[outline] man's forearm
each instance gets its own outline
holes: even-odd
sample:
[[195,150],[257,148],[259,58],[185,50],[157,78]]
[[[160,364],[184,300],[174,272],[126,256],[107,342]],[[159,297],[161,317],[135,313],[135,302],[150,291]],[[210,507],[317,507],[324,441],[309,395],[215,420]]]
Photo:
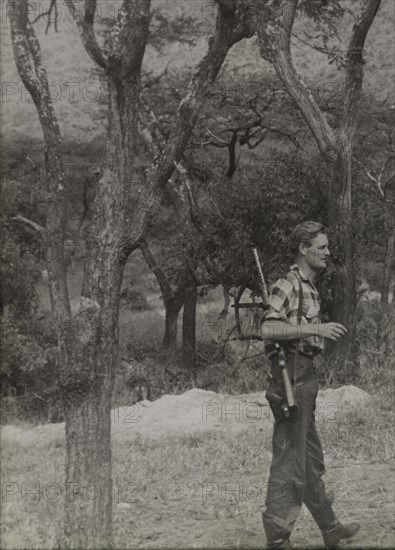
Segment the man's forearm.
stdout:
[[296,340],[314,335],[318,327],[313,325],[292,325],[280,320],[267,320],[262,326],[262,335],[263,339],[270,339],[280,341]]

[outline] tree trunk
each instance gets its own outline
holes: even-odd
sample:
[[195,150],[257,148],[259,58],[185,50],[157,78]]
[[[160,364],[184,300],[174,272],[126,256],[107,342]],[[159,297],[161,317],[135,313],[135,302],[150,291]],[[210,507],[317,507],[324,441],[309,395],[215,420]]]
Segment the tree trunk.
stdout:
[[[388,305],[390,302],[390,290],[394,275],[393,264],[394,266],[395,250],[395,222],[392,221],[387,237],[385,257],[384,258],[384,265],[382,277],[381,288],[381,303],[384,305]],[[394,302],[394,295],[392,299]]]
[[[329,193],[329,214],[330,246],[332,259],[335,269],[333,284],[333,302],[330,311],[330,320],[341,323],[348,329],[347,335],[334,345],[326,346],[332,369],[340,369],[343,365],[347,369],[347,359],[353,360],[351,347],[354,340],[355,330],[356,290],[353,256],[351,186],[351,146],[345,136],[339,140],[339,153]],[[337,374],[341,375],[340,370],[336,370]]]
[[162,347],[165,349],[173,350],[177,349],[178,319],[179,313],[182,306],[182,300],[178,300],[172,296],[171,299],[164,302],[165,308],[165,332],[164,337],[162,343]]
[[184,300],[184,279],[183,274],[179,275],[176,281],[172,284],[165,272],[159,264],[151,251],[147,241],[143,240],[140,244],[140,249],[148,266],[156,278],[160,288],[165,308],[165,332],[162,344],[163,349],[175,349],[177,348],[178,316]]
[[234,299],[234,304],[235,320],[237,336],[239,340],[243,340],[244,338],[241,322],[240,315],[240,311],[239,304],[246,287],[243,284],[237,291],[237,293]]
[[394,355],[395,351],[395,299],[393,296],[392,303],[388,306],[386,306],[387,311],[386,314],[386,323],[384,339],[384,348],[385,356],[389,357]]
[[112,548],[112,540],[111,414],[111,399],[118,346],[118,314],[121,283],[125,261],[147,232],[160,203],[163,188],[181,157],[198,115],[200,107],[210,90],[231,46],[243,38],[252,35],[247,19],[241,22],[236,3],[220,5],[214,34],[209,43],[209,50],[199,65],[178,111],[162,154],[154,160],[147,178],[147,161],[144,157],[145,147],[138,128],[141,66],[148,35],[150,0],[136,0],[124,3],[104,49],[100,48],[94,32],[96,0],[86,0],[81,16],[78,20],[82,41],[88,53],[107,75],[109,92],[107,158],[106,166],[97,187],[91,222],[85,232],[87,249],[79,312],[71,317],[64,260],[64,233],[66,217],[65,186],[62,167],[60,134],[50,97],[46,73],[42,66],[40,49],[28,17],[27,0],[8,0],[15,60],[18,71],[36,106],[44,135],[46,159],[46,171],[49,195],[46,227],[39,229],[46,246],[51,304],[56,324],[59,354],[58,371],[66,422],[65,511],[64,546],[75,549]]
[[[68,365],[64,362],[62,387],[66,413],[66,487],[77,487],[76,494],[66,502],[65,543],[71,548],[112,548],[111,528],[112,512],[111,442],[110,436],[111,400],[118,345],[118,306],[123,270],[127,257],[141,243],[160,204],[162,188],[174,170],[174,162],[179,160],[197,118],[199,110],[232,44],[244,36],[233,34],[233,26],[237,21],[236,15],[222,14],[217,24],[215,39],[211,40],[208,52],[199,66],[185,98],[181,103],[166,146],[160,157],[151,162],[146,156],[146,146],[140,133],[138,105],[141,82],[140,72],[148,28],[148,0],[125,3],[125,11],[116,24],[116,32],[112,33],[107,61],[102,58],[92,34],[93,12],[87,10],[82,36],[91,55],[106,70],[109,90],[107,154],[106,166],[97,188],[90,227],[86,230],[87,250],[80,311],[78,315],[85,327],[72,346],[65,349],[61,355],[62,359],[71,355]],[[85,493],[87,487],[94,487],[100,497],[89,499]],[[190,326],[188,346],[195,350],[195,338]],[[186,305],[189,316],[195,318],[190,306]]]
[[196,317],[197,295],[197,290],[196,286],[190,286],[186,291],[185,295],[183,315],[183,320],[182,333],[183,339],[182,343],[183,349],[183,360],[185,368],[194,369],[196,362]]
[[126,88],[123,82],[109,78],[107,154],[106,167],[99,182],[93,208],[92,224],[86,229],[87,249],[79,312],[71,321],[70,345],[61,357],[68,356],[68,361],[59,368],[66,421],[66,488],[70,488],[65,504],[65,525],[66,547],[71,548],[112,548],[112,503],[113,487],[111,471],[111,397],[113,389],[115,367],[118,359],[118,321],[120,292],[124,267],[127,258],[121,247],[130,196],[125,193],[139,155],[139,146],[136,135],[132,134],[136,121],[132,104],[139,85],[139,80],[130,78]]

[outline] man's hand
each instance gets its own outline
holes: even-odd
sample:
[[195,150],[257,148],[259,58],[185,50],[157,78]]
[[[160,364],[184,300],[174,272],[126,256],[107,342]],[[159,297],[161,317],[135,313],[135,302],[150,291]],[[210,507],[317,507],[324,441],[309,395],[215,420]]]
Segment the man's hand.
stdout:
[[347,330],[345,326],[339,323],[333,322],[325,323],[319,324],[315,326],[313,325],[309,325],[317,328],[315,334],[322,338],[333,341],[337,341],[340,338],[346,334]]

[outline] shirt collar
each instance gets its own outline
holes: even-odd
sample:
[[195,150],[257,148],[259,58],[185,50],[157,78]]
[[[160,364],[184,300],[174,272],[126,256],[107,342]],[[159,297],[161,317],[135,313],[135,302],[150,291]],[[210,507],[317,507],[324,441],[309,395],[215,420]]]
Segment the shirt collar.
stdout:
[[290,270],[295,271],[299,273],[300,277],[304,282],[309,282],[307,283],[313,284],[311,280],[301,271],[297,264],[293,264],[290,268]]

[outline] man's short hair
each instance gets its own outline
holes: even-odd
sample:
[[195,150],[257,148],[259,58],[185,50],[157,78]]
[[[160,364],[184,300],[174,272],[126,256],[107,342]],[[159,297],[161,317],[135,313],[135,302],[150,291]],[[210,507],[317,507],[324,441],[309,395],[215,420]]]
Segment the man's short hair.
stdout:
[[299,247],[301,243],[307,246],[310,246],[313,239],[317,237],[319,234],[326,233],[326,230],[323,224],[319,222],[310,221],[306,221],[297,225],[293,231],[291,235],[290,249],[295,258],[299,253]]

